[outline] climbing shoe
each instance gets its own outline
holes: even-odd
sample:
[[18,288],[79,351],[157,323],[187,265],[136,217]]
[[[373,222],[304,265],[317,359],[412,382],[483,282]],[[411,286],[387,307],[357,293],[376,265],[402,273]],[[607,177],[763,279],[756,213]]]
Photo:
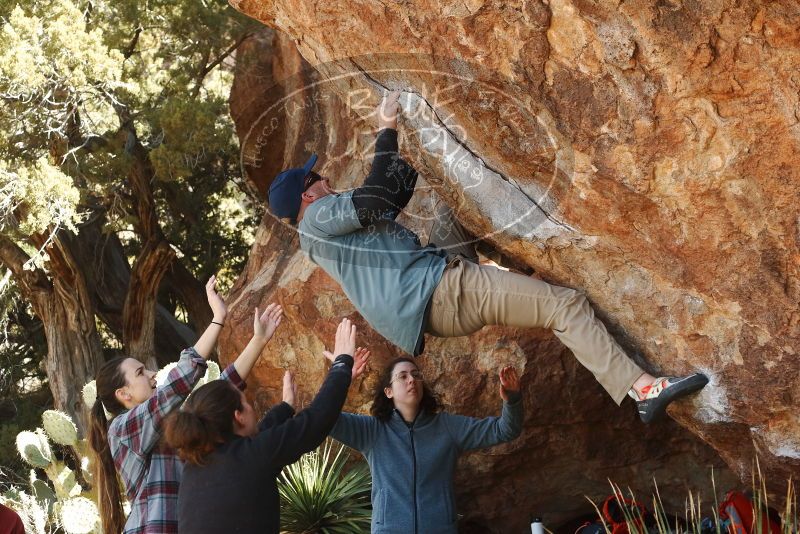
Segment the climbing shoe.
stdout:
[[646,386],[641,390],[645,398],[640,398],[636,391],[631,389],[628,394],[636,401],[637,409],[641,419],[645,423],[649,423],[659,418],[665,413],[667,405],[675,400],[702,389],[708,382],[708,378],[700,372],[682,377],[659,377],[650,386]]

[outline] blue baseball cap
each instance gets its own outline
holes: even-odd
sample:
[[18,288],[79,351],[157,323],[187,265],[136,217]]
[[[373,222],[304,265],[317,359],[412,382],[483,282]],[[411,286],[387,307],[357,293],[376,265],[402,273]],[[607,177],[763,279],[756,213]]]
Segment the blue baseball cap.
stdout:
[[306,176],[311,172],[317,160],[317,155],[313,153],[302,168],[294,168],[286,170],[277,175],[270,185],[268,197],[269,207],[273,214],[280,218],[287,218],[296,219],[301,203],[301,197]]

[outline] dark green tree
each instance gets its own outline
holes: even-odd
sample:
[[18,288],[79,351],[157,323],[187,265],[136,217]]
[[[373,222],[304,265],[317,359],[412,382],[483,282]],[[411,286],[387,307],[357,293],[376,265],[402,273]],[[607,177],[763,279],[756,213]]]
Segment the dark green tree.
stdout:
[[258,212],[243,192],[236,139],[227,107],[232,55],[256,25],[224,4],[189,0],[131,1],[38,0],[22,4],[0,0],[0,261],[34,315],[46,343],[45,369],[56,407],[72,415],[83,429],[80,389],[104,359],[104,348],[115,347],[154,366],[175,359],[180,349],[192,343],[196,332],[210,320],[202,282],[215,271],[229,281],[245,260]]

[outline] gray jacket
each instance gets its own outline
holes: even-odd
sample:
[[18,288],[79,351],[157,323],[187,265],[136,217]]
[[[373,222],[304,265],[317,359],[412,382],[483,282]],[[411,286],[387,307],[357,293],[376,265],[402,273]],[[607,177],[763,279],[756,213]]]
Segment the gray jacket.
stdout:
[[372,534],[457,534],[457,519],[453,487],[453,477],[457,460],[461,453],[510,441],[519,436],[522,428],[522,399],[510,403],[503,403],[502,416],[479,419],[445,413],[429,414],[422,411],[412,425],[408,425],[395,409],[387,423],[374,417],[343,412],[330,435],[342,443],[362,453],[366,458],[372,474]]
[[391,219],[382,220],[366,228],[362,227],[352,200],[353,191],[341,194],[327,196],[309,205],[299,225],[300,245],[309,258],[340,284],[350,301],[375,330],[409,354],[418,355],[420,351],[425,311],[432,294],[440,281],[446,265],[446,252],[433,247],[422,247],[416,234]]

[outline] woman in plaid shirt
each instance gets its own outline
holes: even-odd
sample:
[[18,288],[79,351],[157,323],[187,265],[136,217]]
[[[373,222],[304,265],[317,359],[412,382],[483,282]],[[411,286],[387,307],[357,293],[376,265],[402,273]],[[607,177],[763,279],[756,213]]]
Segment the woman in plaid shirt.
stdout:
[[[194,346],[183,351],[176,367],[171,370],[164,385],[156,388],[155,372],[146,369],[138,360],[121,356],[106,362],[96,375],[97,399],[91,411],[90,443],[96,454],[95,463],[96,469],[95,480],[97,484],[103,531],[109,534],[166,534],[177,533],[177,495],[183,467],[176,453],[161,440],[163,421],[168,414],[180,406],[206,371],[206,360],[212,353],[227,314],[226,306],[215,288],[216,279],[212,276],[206,285],[208,301],[213,311],[213,321]],[[262,314],[255,310],[253,338],[235,362],[226,368],[221,377],[242,390],[246,378],[265,345],[281,322],[282,308],[271,303]],[[125,520],[117,475],[117,470],[121,477],[132,509]]]

